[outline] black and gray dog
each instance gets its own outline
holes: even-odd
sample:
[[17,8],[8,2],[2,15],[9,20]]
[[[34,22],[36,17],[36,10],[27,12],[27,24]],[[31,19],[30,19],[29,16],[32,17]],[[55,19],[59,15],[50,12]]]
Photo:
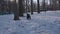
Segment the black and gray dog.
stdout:
[[27,14],[27,19],[30,20],[31,18],[30,14]]

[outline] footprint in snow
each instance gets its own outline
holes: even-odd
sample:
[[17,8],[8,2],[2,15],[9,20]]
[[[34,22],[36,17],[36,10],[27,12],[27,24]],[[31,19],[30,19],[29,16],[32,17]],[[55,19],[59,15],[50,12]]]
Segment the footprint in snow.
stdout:
[[24,26],[20,25],[17,26],[24,28]]

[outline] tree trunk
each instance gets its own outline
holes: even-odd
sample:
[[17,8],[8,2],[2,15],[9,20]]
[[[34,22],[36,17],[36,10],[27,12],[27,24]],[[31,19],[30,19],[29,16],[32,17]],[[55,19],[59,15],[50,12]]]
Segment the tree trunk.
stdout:
[[27,1],[29,0],[26,0],[26,14],[28,11],[27,12],[28,8],[27,10],[28,7],[27,3],[29,3]]
[[31,0],[31,14],[33,14],[33,0]]
[[19,0],[19,16],[23,16],[24,11],[23,0]]
[[37,0],[37,6],[38,4],[37,8],[38,6],[37,10],[38,8],[38,13],[40,13],[40,6],[39,8],[40,5],[39,0]]
[[43,0],[43,5],[42,3],[43,10],[44,12],[45,8],[45,0]]
[[60,0],[59,1],[59,11],[60,9]]
[[19,11],[17,10],[18,8],[17,7],[16,0],[15,0],[14,5],[13,9],[14,8],[13,12],[14,10],[14,20],[19,20]]

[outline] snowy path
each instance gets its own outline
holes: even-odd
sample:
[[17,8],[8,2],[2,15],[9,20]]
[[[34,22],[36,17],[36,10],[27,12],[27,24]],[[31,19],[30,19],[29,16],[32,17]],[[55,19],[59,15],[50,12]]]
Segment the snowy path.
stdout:
[[21,17],[20,16],[21,20],[15,21],[13,19],[13,15],[4,15],[2,16],[1,14],[0,19],[0,34],[60,34],[60,11],[55,12],[53,11],[54,12],[49,11],[48,12],[44,13],[46,12],[41,12],[40,14],[34,13],[34,15],[30,16],[33,18],[31,20],[27,20],[26,17]]

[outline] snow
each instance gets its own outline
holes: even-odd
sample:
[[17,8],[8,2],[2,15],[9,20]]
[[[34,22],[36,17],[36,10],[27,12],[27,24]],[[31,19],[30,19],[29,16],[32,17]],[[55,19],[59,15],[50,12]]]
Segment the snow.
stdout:
[[14,16],[13,14],[7,15],[0,15],[0,34],[60,34],[60,11],[49,11],[45,12],[42,12],[39,14],[35,12],[33,13],[35,14],[31,15],[32,19],[31,20],[27,20],[26,17],[20,17],[20,20],[15,21],[13,20]]

